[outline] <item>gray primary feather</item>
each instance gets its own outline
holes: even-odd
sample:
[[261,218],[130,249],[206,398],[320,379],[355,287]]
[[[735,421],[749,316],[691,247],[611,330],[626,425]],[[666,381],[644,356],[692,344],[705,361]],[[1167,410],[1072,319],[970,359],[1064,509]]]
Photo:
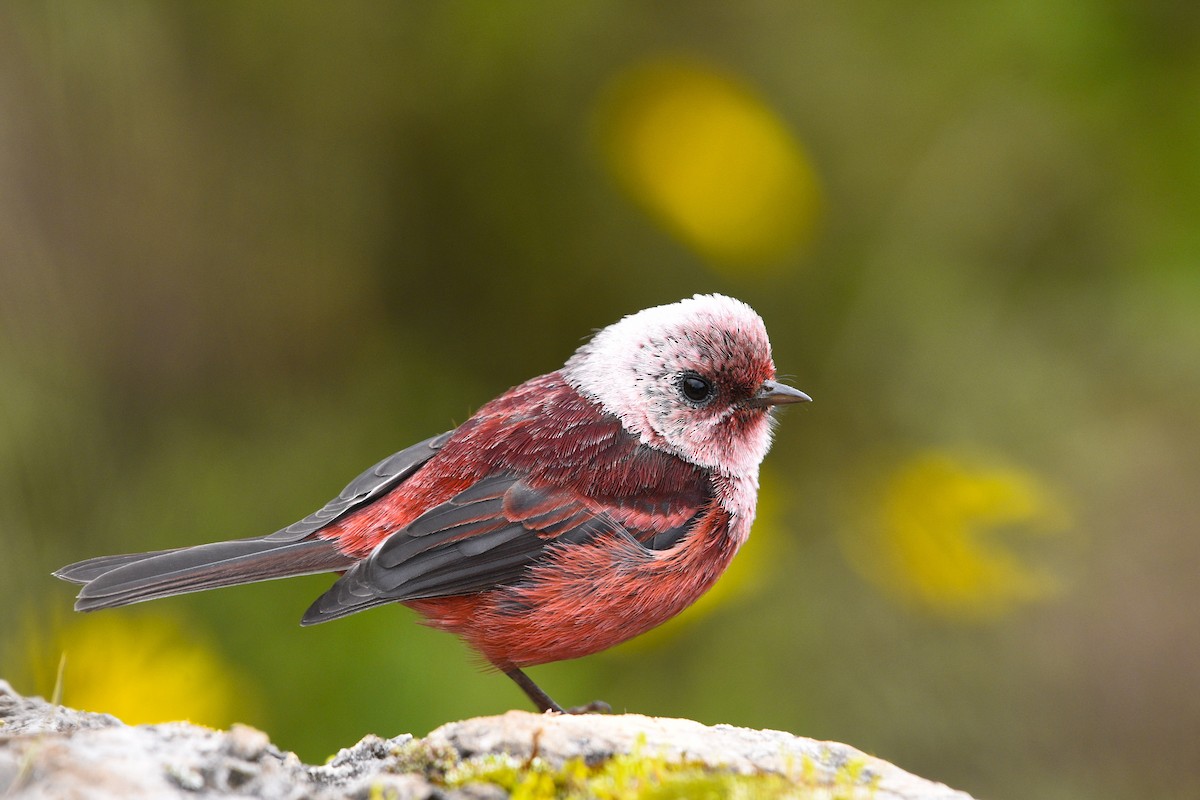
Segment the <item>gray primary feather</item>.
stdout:
[[266,538],[288,540],[298,539],[320,530],[349,512],[373,501],[408,478],[429,460],[442,446],[454,431],[449,431],[411,446],[388,457],[362,473],[347,485],[338,496],[317,511]]

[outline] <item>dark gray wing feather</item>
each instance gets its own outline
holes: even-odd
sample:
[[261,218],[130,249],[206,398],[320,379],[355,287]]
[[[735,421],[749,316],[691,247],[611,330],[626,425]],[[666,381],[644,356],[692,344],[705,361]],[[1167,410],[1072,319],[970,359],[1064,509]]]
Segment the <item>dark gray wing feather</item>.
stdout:
[[357,563],[308,609],[301,624],[317,624],[390,602],[473,593],[517,582],[556,545],[583,543],[604,532],[622,536],[637,544],[627,530],[606,516],[589,511],[572,491],[547,487],[534,487],[513,475],[496,475],[484,479],[448,501],[426,512],[405,529],[390,536],[367,558]]
[[319,510],[267,537],[272,540],[296,540],[301,539],[325,527],[348,513],[378,498],[409,477],[428,461],[442,446],[454,431],[449,431],[399,451],[366,470],[349,483],[338,495]]

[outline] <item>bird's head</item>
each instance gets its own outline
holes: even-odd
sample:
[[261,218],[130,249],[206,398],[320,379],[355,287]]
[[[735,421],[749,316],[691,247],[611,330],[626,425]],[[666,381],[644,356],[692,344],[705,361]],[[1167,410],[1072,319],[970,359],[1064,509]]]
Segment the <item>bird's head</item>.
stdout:
[[562,373],[571,385],[621,420],[625,428],[649,445],[676,454],[689,462],[736,476],[755,474],[771,442],[771,409],[780,404],[808,401],[807,395],[777,381],[764,322],[753,309],[739,300],[715,294],[701,295],[635,313],[601,330],[569,359]]

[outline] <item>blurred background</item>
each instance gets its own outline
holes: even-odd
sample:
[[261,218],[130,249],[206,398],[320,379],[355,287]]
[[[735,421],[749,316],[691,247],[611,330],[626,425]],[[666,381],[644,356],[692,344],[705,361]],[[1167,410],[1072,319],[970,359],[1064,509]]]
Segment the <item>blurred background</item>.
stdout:
[[0,9],[0,675],[20,689],[138,722],[183,718],[219,726],[242,720],[313,761],[368,734],[424,733],[446,721],[527,706],[518,689],[399,606],[304,630],[298,616],[332,579],[320,576],[179,598],[84,617],[70,612],[73,589],[48,573],[79,558],[269,533],[309,513],[380,457],[455,425],[508,386],[558,367],[589,332],[641,308],[715,290],[745,299],[766,318],[780,371],[816,401],[783,414],[752,539],[719,587],[689,612],[648,636],[602,655],[530,671],[556,699],[841,740],[984,798],[1163,798],[1200,796],[1200,580],[1200,12],[1194,3],[1055,0],[1039,3],[538,3],[262,3],[14,2]]

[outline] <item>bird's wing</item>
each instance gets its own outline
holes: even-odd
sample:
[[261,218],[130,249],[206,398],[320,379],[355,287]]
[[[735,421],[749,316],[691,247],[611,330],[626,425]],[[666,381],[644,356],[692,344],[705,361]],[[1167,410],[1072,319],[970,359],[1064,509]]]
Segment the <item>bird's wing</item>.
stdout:
[[412,475],[438,452],[454,432],[449,431],[440,435],[415,444],[388,457],[366,470],[349,483],[337,496],[320,509],[298,521],[265,538],[269,540],[283,540],[292,541],[302,539],[378,498]]
[[653,526],[654,530],[630,530],[611,514],[591,508],[577,492],[559,487],[533,485],[526,479],[509,473],[486,477],[447,501],[431,509],[379,545],[371,555],[354,566],[308,609],[301,624],[316,624],[390,602],[475,593],[515,582],[557,546],[582,543],[604,533],[625,538],[632,544],[652,549],[659,543],[669,547],[680,539],[703,509],[697,506],[684,522]]
[[75,604],[78,611],[111,607],[173,595],[296,575],[342,570],[354,563],[354,558],[342,553],[335,542],[312,539],[311,535],[350,512],[374,501],[410,476],[438,452],[450,434],[446,433],[419,443],[390,456],[359,475],[339,495],[313,514],[268,536],[222,542],[156,552],[98,557],[69,565],[53,573],[59,578],[84,585]]

